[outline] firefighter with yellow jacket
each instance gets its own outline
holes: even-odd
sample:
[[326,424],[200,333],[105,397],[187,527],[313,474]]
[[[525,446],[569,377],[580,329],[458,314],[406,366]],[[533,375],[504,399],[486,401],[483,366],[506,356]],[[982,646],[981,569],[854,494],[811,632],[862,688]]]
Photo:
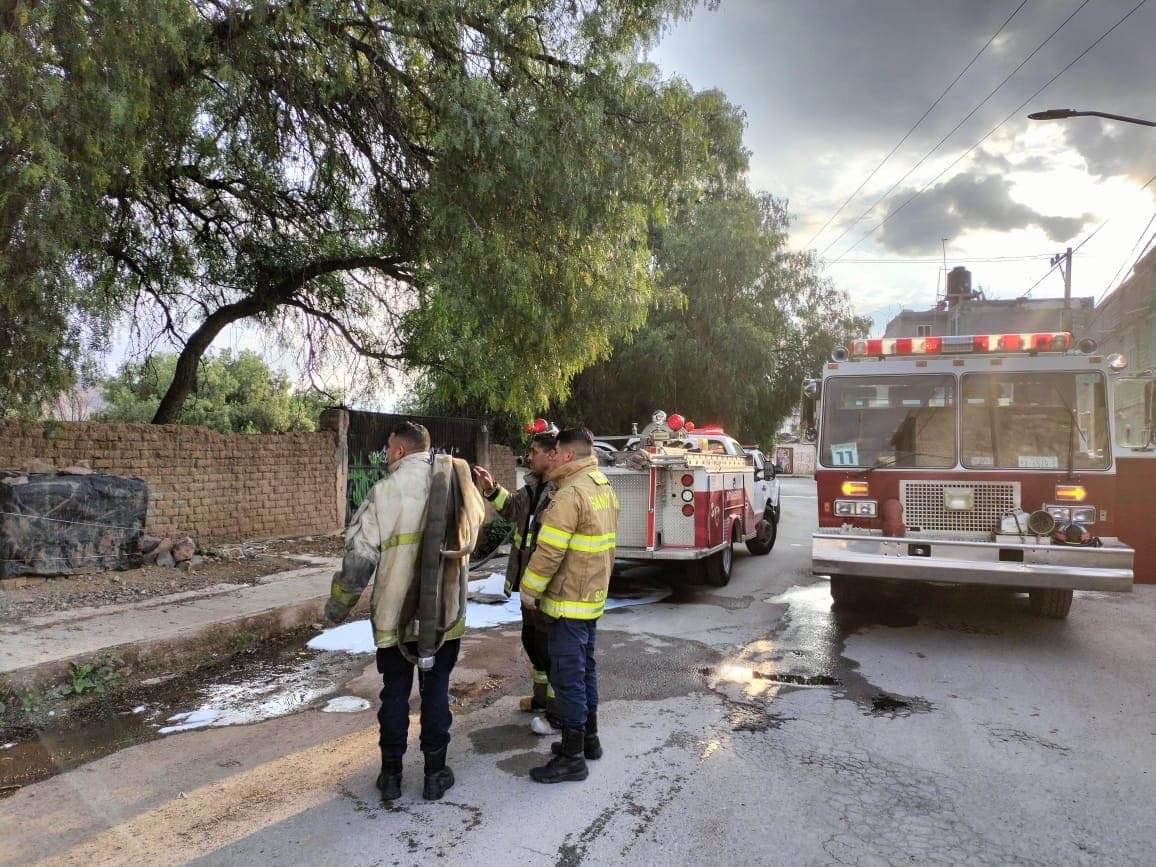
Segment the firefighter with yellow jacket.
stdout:
[[521,580],[520,593],[523,607],[539,611],[547,619],[551,668],[550,681],[556,695],[556,712],[562,725],[562,742],[552,745],[553,759],[530,772],[536,782],[551,783],[586,780],[588,773],[587,760],[602,757],[597,718],[598,690],[595,651],[596,625],[604,610],[614,558],[619,502],[593,454],[593,436],[583,427],[560,432],[547,477],[557,487],[551,502],[541,519],[536,548]]

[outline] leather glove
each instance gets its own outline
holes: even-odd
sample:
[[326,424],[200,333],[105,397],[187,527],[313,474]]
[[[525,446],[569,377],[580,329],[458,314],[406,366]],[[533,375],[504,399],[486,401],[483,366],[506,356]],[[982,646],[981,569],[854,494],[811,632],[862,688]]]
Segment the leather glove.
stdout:
[[350,609],[338,600],[331,597],[327,600],[324,611],[325,620],[331,624],[337,625],[344,621],[347,617]]
[[522,608],[528,610],[535,610],[538,605],[538,599],[523,590],[519,592]]

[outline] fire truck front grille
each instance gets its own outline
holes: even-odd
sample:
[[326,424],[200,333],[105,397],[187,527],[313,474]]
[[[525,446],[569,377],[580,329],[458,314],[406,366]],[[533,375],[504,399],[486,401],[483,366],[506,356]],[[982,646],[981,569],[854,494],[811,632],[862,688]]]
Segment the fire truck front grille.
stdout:
[[[983,535],[989,535],[997,529],[1001,516],[1019,507],[1020,489],[1018,482],[963,482],[901,481],[900,496],[904,511],[904,519],[907,527],[914,530]],[[974,491],[974,508],[966,511],[947,510],[944,504],[944,490],[948,488],[966,488]]]
[[631,471],[617,472],[607,471],[608,478],[620,502],[620,514],[617,530],[617,545],[621,547],[645,547],[649,501],[649,473]]

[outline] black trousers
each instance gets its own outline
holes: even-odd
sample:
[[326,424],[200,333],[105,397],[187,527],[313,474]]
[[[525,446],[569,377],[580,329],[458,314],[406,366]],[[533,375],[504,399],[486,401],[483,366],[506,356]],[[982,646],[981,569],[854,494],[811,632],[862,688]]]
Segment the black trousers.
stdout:
[[[396,647],[377,649],[377,669],[383,677],[383,688],[380,695],[381,705],[378,714],[380,730],[379,743],[384,754],[399,760],[406,751],[409,723],[409,701],[412,690],[415,665],[405,658]],[[433,668],[428,671],[418,670],[418,682],[421,699],[420,726],[420,745],[422,752],[435,752],[448,747],[453,716],[449,708],[449,680],[459,654],[460,638],[445,642],[436,654]],[[416,643],[405,645],[411,656],[416,658]]]
[[548,619],[537,610],[529,610],[522,608],[522,627],[521,638],[523,646],[534,670],[546,673],[550,673],[550,664]]

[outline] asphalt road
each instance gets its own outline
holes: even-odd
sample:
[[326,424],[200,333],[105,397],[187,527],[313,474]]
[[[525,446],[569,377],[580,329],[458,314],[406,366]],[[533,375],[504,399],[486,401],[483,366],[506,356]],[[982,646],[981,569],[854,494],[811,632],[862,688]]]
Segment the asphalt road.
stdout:
[[[664,602],[608,612],[599,628],[604,756],[585,783],[540,787],[526,773],[545,758],[547,742],[531,735],[516,702],[526,680],[515,629],[499,628],[468,635],[456,689],[461,701],[449,758],[459,783],[441,803],[420,800],[420,754],[411,745],[401,801],[386,808],[375,797],[376,733],[372,711],[350,714],[307,712],[254,725],[184,733],[119,752],[0,800],[0,858],[5,862],[263,864],[703,864],[1150,864],[1156,860],[1156,702],[1149,665],[1156,663],[1156,586],[1127,595],[1078,594],[1069,621],[1033,620],[1024,597],[939,589],[853,616],[832,613],[826,582],[809,575],[809,535],[814,525],[814,486],[806,480],[784,480],[784,516],[777,545],[769,557],[740,556],[728,588],[682,588]],[[375,688],[372,668],[342,690],[372,698]]]

